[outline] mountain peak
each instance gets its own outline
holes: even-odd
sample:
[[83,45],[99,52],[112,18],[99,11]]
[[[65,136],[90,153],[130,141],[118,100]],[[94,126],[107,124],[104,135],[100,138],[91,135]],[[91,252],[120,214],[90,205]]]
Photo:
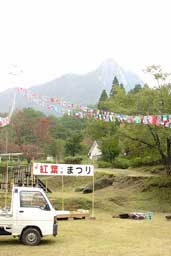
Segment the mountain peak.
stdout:
[[103,77],[103,81],[105,88],[107,85],[108,89],[109,87],[111,88],[114,77],[116,76],[119,82],[123,84],[126,88],[128,86],[128,82],[125,76],[125,71],[114,59],[110,58],[108,59],[107,59],[103,62],[101,64],[98,69],[100,74],[100,77]]
[[110,66],[111,67],[115,67],[120,65],[116,62],[118,61],[113,60],[115,59],[109,58],[105,60],[100,64],[99,68],[105,68]]
[[[109,58],[104,61],[101,64],[96,70],[90,72],[83,75],[71,74],[66,74],[60,77],[53,80],[37,86],[30,87],[31,90],[38,94],[50,97],[59,97],[66,100],[66,101],[74,104],[78,104],[85,105],[98,103],[97,102],[103,89],[105,89],[109,93],[111,89],[113,80],[116,75],[119,82],[123,84],[127,92],[137,84],[143,84],[142,80],[133,72],[125,71],[116,61],[111,58]],[[0,111],[7,111],[7,106],[9,101],[9,93],[7,90],[5,95],[0,92]],[[23,96],[17,96],[16,107],[20,109],[21,108],[30,106],[36,108],[35,104],[27,102]],[[44,111],[41,106],[38,106],[38,109]]]

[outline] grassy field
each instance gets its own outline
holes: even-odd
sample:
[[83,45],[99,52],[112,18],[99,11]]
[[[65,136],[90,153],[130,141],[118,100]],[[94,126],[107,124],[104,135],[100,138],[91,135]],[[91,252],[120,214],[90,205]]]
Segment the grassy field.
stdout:
[[165,220],[163,214],[154,214],[153,220],[131,220],[115,219],[111,218],[111,214],[104,212],[96,212],[96,220],[85,220],[63,221],[59,221],[59,235],[55,238],[47,237],[49,238],[44,238],[40,245],[36,247],[32,247],[24,246],[15,239],[7,237],[0,237],[0,255],[6,255],[11,256],[24,255],[22,256],[33,255],[40,256],[44,255],[75,256],[91,256],[95,255],[102,256],[106,255],[111,256],[115,255],[118,256],[145,256],[143,255],[152,256],[171,256],[171,222]]
[[[96,173],[96,179],[100,178],[106,175],[114,174],[116,178],[113,185],[95,191],[95,220],[87,220],[59,221],[59,233],[56,238],[50,237],[44,238],[39,246],[35,247],[30,247],[20,244],[18,240],[8,236],[0,237],[0,256],[15,256],[22,255],[24,256],[36,254],[36,256],[50,255],[69,256],[87,256],[91,255],[106,256],[114,255],[119,256],[171,256],[171,221],[165,220],[165,215],[171,211],[171,195],[168,177],[151,176],[149,172],[141,172],[134,170],[98,170]],[[68,210],[72,207],[78,208],[91,209],[92,194],[84,194],[80,192],[75,192],[75,188],[90,182],[90,178],[79,179],[70,177],[64,180],[65,187],[63,193],[61,193],[61,181],[59,177],[56,179],[48,177],[48,185],[53,189],[53,193],[48,195],[58,209],[60,209],[63,197],[65,209]],[[112,214],[119,213],[129,212],[132,211],[145,212],[150,211],[154,212],[152,220],[128,220],[112,218]]]

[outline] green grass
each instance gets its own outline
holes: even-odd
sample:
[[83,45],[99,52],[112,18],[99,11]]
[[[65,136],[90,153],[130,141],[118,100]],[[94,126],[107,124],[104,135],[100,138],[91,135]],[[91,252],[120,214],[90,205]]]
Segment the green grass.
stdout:
[[[124,173],[119,174],[122,170],[115,171],[107,170],[105,171],[99,170],[96,174],[96,178],[100,178],[105,175],[110,175],[114,173],[115,177],[115,181],[113,185],[106,188],[101,189],[95,191],[95,207],[100,210],[101,209],[109,212],[113,212],[120,213],[118,212],[138,211],[171,212],[171,189],[166,185],[170,185],[170,179],[167,177],[162,176],[162,177],[155,176],[149,177],[146,172],[144,176],[140,173],[138,171],[134,172],[127,170],[123,170]],[[71,177],[63,183],[65,184],[63,194],[61,191],[61,186],[60,182],[56,188],[56,191],[48,195],[54,204],[57,209],[61,209],[62,201],[62,197],[64,201],[64,205],[66,210],[71,210],[79,208],[89,209],[91,205],[92,194],[84,194],[81,192],[74,192],[76,187],[81,186],[86,184],[86,182],[90,183],[91,179],[90,177],[85,179],[74,179]],[[55,178],[49,179],[48,184],[51,186],[52,181],[54,188]],[[157,184],[160,186],[165,186],[167,187],[159,187],[155,185]],[[130,172],[128,176],[126,172]]]
[[152,220],[131,220],[115,219],[111,218],[111,214],[103,211],[98,211],[96,214],[96,220],[85,220],[63,221],[59,221],[59,235],[55,238],[50,237],[44,238],[40,245],[36,247],[30,247],[20,244],[19,241],[10,237],[0,237],[1,255],[20,255],[27,256],[34,255],[38,256],[47,255],[52,256],[56,255],[63,256],[91,256],[95,255],[102,256],[106,255],[111,256],[115,255],[118,256],[170,256],[171,246],[171,222],[165,220],[163,214],[155,214]]
[[[106,175],[114,174],[116,178],[114,185],[95,191],[95,220],[87,220],[59,221],[59,234],[56,238],[50,237],[44,238],[40,246],[34,247],[30,247],[20,244],[18,240],[11,237],[0,237],[0,246],[1,250],[0,255],[7,255],[12,256],[19,255],[23,256],[32,255],[41,256],[45,255],[74,256],[91,256],[95,255],[102,256],[145,256],[171,256],[171,221],[166,221],[164,215],[171,213],[171,204],[170,179],[167,177],[150,176],[148,170],[142,172],[138,170],[121,170],[101,169],[96,172],[96,178],[100,178]],[[65,209],[68,210],[80,208],[89,209],[91,214],[92,194],[83,194],[80,192],[75,192],[76,187],[90,183],[91,177],[86,178],[64,177],[64,193],[61,192],[61,177],[48,177],[48,185],[53,189],[53,193],[48,195],[57,208],[61,209],[63,197]],[[152,220],[133,220],[113,219],[112,215],[117,213],[132,212],[130,211],[145,212],[149,211],[153,212],[153,216]]]

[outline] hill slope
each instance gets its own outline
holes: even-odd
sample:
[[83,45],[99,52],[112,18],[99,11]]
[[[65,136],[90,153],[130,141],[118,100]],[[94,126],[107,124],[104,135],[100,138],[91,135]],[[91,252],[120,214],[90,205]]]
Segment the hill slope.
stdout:
[[[39,85],[30,87],[30,90],[40,95],[44,96],[55,97],[59,97],[63,100],[72,103],[83,105],[93,104],[97,103],[103,89],[105,89],[109,93],[110,89],[111,89],[114,76],[118,78],[119,82],[123,84],[127,92],[131,89],[137,84],[143,84],[143,81],[134,73],[130,71],[126,71],[117,63],[113,59],[109,59],[105,61],[95,70],[83,75],[67,74],[46,83]],[[0,112],[5,112],[9,111],[10,100],[11,96],[14,92],[14,89],[10,89],[0,93]],[[44,111],[42,108],[37,105],[30,102],[24,97],[20,95],[17,95],[16,108],[20,109],[24,107],[33,107],[39,110]]]

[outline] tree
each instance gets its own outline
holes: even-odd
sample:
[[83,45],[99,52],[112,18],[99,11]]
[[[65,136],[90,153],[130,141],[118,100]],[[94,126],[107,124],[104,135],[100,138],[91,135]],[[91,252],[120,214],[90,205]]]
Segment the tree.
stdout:
[[118,136],[110,136],[103,138],[100,146],[100,147],[102,154],[102,156],[105,161],[109,161],[111,164],[114,160],[116,156],[117,157],[119,154],[120,153],[119,140]]
[[79,133],[75,134],[73,134],[72,137],[68,138],[66,141],[65,147],[65,151],[66,155],[73,156],[77,155],[75,154],[80,154],[82,149],[81,141],[82,139],[82,135]]
[[112,87],[110,93],[110,97],[114,96],[116,92],[116,88],[119,87],[119,83],[117,77],[115,76],[113,80]]
[[92,140],[101,140],[103,137],[112,136],[116,133],[117,133],[118,125],[119,125],[116,121],[115,123],[111,122],[105,122],[101,120],[95,121],[97,120],[90,120],[87,126],[86,133],[87,134],[91,137]]
[[24,155],[28,162],[29,163],[32,161],[30,160],[36,159],[43,153],[41,152],[39,147],[35,145],[31,144],[24,145],[24,144],[20,146],[21,150],[21,153],[22,151]]
[[[134,156],[136,155],[142,157],[146,156],[150,157],[152,161],[159,160],[166,165],[168,175],[171,174],[171,130],[165,127],[152,125],[153,124],[147,124],[143,126],[138,126],[131,124],[132,125],[127,125],[122,129],[120,130],[125,146],[127,146]],[[133,95],[129,94],[127,97],[133,99],[132,110],[134,107],[134,113],[146,115],[159,115],[161,118],[161,122],[166,113],[171,113],[171,100],[170,89],[167,83],[164,83],[168,77],[166,76],[166,72],[163,76],[162,70],[158,67],[153,66],[147,69],[149,73],[157,80],[157,88],[153,88],[145,87]],[[131,141],[131,143],[128,142]]]
[[56,160],[60,162],[61,161],[64,159],[65,147],[65,141],[61,139],[54,139],[47,145],[46,154],[47,154],[52,156],[56,158]]
[[136,84],[134,88],[129,91],[129,93],[134,93],[132,94],[139,92],[142,88],[141,84]]
[[119,85],[119,82],[116,76],[115,75],[113,82],[114,85]]
[[[143,116],[156,116],[161,118],[161,122],[164,122],[165,115],[170,118],[169,114],[171,113],[171,84],[169,80],[170,74],[163,72],[160,66],[156,66],[152,65],[154,66],[147,67],[146,72],[153,76],[156,82],[157,86],[154,88],[145,85],[142,89],[140,85],[136,85],[134,89],[130,93],[126,94],[118,84],[115,78],[116,85],[113,85],[112,90],[112,95],[109,99],[104,102],[104,106],[109,110],[116,113],[124,114],[132,116],[142,115]],[[171,129],[161,126],[157,126],[150,124],[129,124],[125,123],[120,125],[118,135],[123,148],[123,152],[127,152],[129,157],[138,157],[143,163],[143,159],[146,159],[148,163],[159,161],[165,164],[168,174],[171,174]],[[99,133],[99,128],[97,127],[92,133],[97,136],[101,134],[103,140],[103,132]],[[112,138],[113,134],[107,135]],[[171,123],[169,120],[169,124]]]
[[19,145],[24,144],[32,144],[36,142],[37,142],[36,134],[33,133],[34,129],[37,125],[38,120],[43,117],[44,117],[43,113],[34,110],[30,108],[26,109],[24,109],[15,113],[12,120],[12,124],[13,134],[15,139],[15,143]]
[[159,65],[150,65],[152,66],[148,66],[144,71],[146,73],[150,73],[150,75],[152,75],[155,80],[157,84],[157,87],[160,88],[164,85],[168,84],[167,83],[167,79],[170,77],[171,73],[163,72],[162,67]]
[[49,133],[52,124],[51,123],[49,118],[47,117],[41,117],[36,120],[36,125],[34,125],[33,130],[33,135],[35,136],[36,140],[39,143],[37,144],[43,145],[44,143],[47,144],[50,140],[50,131]]
[[130,102],[128,102],[128,98],[124,88],[121,87],[117,85],[113,87],[114,91],[114,92],[113,96],[108,99],[108,100],[103,103],[103,106],[109,111],[117,113],[127,113],[129,108],[125,107],[128,105],[130,108]]
[[103,104],[108,98],[108,96],[106,90],[103,90],[99,99],[98,105],[98,109],[101,110],[107,110],[103,108]]
[[71,136],[72,136],[73,133],[77,133],[78,132],[82,133],[82,132],[86,125],[86,119],[84,119],[76,118],[71,116],[67,116],[63,115],[65,116],[58,118],[50,117],[52,121],[53,124],[51,125],[50,132],[51,136],[55,139],[60,139],[58,138],[65,140]]

